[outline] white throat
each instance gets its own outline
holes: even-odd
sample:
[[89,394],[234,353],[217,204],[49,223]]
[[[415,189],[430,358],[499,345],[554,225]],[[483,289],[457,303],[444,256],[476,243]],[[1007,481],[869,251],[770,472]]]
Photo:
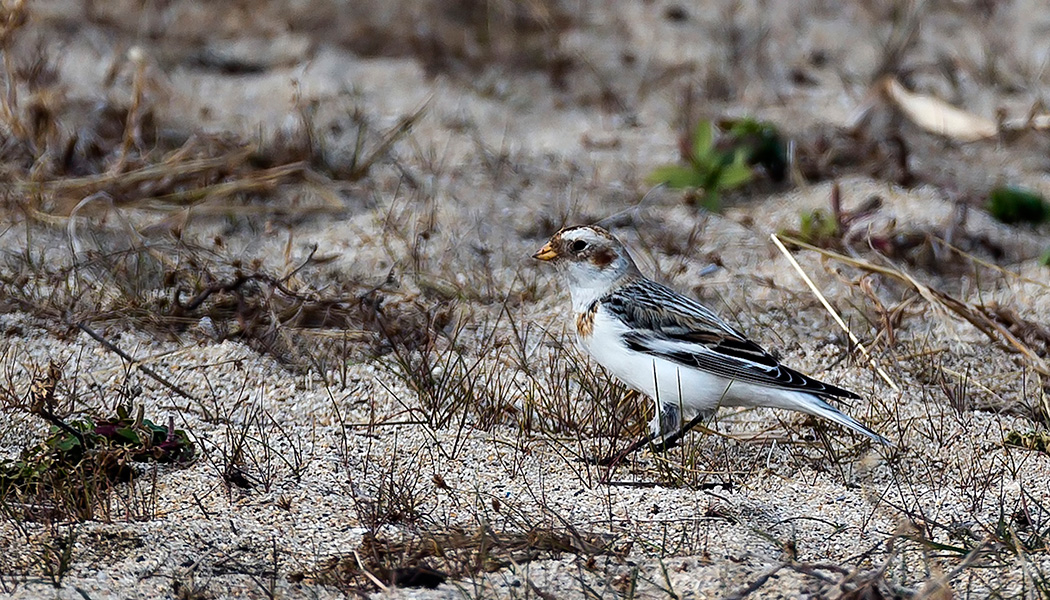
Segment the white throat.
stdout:
[[616,263],[608,266],[604,269],[600,269],[589,263],[575,263],[567,265],[566,272],[573,310],[577,314],[585,312],[591,304],[609,292],[620,279],[625,271],[626,262],[619,264],[623,259],[618,259]]
[[600,286],[589,285],[571,284],[569,289],[574,313],[579,314],[586,312],[593,302],[605,295],[609,291],[609,286],[607,283]]

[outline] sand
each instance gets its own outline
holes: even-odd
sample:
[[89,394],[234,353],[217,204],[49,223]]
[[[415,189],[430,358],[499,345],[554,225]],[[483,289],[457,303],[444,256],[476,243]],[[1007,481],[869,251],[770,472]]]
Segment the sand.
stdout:
[[[158,126],[177,135],[224,132],[266,144],[303,127],[297,105],[312,103],[333,156],[346,158],[354,135],[347,116],[358,109],[378,132],[423,107],[422,119],[359,181],[327,181],[340,210],[298,217],[295,210],[321,203],[306,184],[285,185],[268,201],[295,211],[183,216],[183,239],[267,272],[288,274],[313,252],[326,258],[288,281],[309,293],[380,288],[391,305],[449,314],[433,340],[431,375],[470,389],[469,406],[449,406],[448,396],[422,397],[399,372],[398,357],[354,340],[342,355],[331,350],[339,329],[293,331],[325,361],[304,370],[239,339],[216,340],[212,321],[192,323],[172,336],[125,319],[99,318],[90,325],[106,339],[186,392],[183,398],[80,331],[16,307],[0,315],[6,387],[20,396],[49,360],[64,365],[59,397],[68,414],[110,414],[128,391],[159,423],[170,417],[196,441],[199,458],[189,466],[140,466],[137,486],[120,485],[94,520],[41,522],[5,516],[1,522],[0,592],[14,598],[342,598],[353,587],[378,598],[837,597],[871,580],[884,593],[910,598],[946,586],[960,597],[1036,596],[1045,584],[1050,460],[1044,453],[1003,445],[1007,433],[1036,431],[1047,389],[1033,364],[901,283],[799,250],[798,262],[884,368],[892,386],[863,358],[768,236],[798,227],[800,213],[830,206],[832,179],[746,188],[715,214],[687,204],[679,191],[657,190],[640,205],[651,169],[678,159],[682,89],[693,84],[703,118],[750,115],[776,122],[788,136],[853,122],[892,30],[892,14],[859,2],[841,6],[722,3],[715,7],[655,2],[580,3],[559,33],[503,35],[481,50],[457,15],[424,2],[382,12],[376,2],[353,8],[317,1],[229,7],[212,3],[97,3],[89,20],[73,2],[41,2],[18,51],[29,53],[35,36],[54,62],[64,96],[86,105],[131,95],[135,66],[125,58],[130,47],[140,47]],[[642,451],[611,474],[580,459],[627,444],[632,435],[609,424],[623,391],[571,346],[567,293],[554,273],[528,258],[559,226],[607,219],[649,275],[701,299],[793,367],[863,395],[844,409],[896,443],[885,449],[803,416],[770,410],[722,411],[710,428],[663,457]],[[927,182],[905,187],[858,171],[836,178],[847,211],[878,195],[882,208],[854,228],[855,235],[957,233],[960,248],[1009,272],[984,268],[944,248],[885,259],[856,242],[849,253],[903,272],[966,303],[1003,306],[1036,323],[1046,323],[1047,229],[998,224],[965,192],[1007,181],[1050,192],[1042,138],[958,145],[897,123],[918,149],[910,161]],[[918,42],[899,66],[910,86],[991,117],[999,107],[1018,115],[1046,93],[1045,18],[1035,3],[1013,2],[983,17],[960,5],[929,7]],[[352,569],[368,535],[395,542],[447,531],[514,533],[551,529],[601,535],[608,554],[545,553],[427,589],[337,579],[329,567],[340,559]],[[171,213],[131,203],[76,216],[80,255],[69,248],[68,212],[46,225],[7,211],[0,244],[9,258],[36,252],[47,265],[71,265],[92,250],[154,243],[161,254],[179,256],[166,232],[140,240],[128,230],[165,232]],[[0,450],[10,458],[47,431],[42,421],[13,407],[0,413]],[[416,53],[411,31],[422,31],[463,53],[447,68]],[[55,587],[45,568],[74,531],[68,567]],[[490,31],[508,32],[508,7],[495,3]],[[545,62],[552,53],[572,60],[564,78]],[[85,270],[78,285],[113,286],[115,282]],[[880,306],[898,310],[889,345]],[[236,464],[248,487],[230,483],[229,464]],[[13,258],[2,268],[7,287],[20,263]],[[518,8],[539,21],[546,2]],[[648,419],[632,410],[628,426]]]

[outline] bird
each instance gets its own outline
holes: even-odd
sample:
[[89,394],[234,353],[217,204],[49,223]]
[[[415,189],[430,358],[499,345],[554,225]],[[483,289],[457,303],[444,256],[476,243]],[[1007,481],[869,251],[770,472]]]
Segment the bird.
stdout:
[[651,398],[657,406],[647,435],[617,455],[598,460],[599,464],[615,464],[625,455],[649,444],[659,452],[674,446],[692,427],[712,417],[719,407],[768,407],[792,410],[824,418],[866,436],[883,445],[892,446],[892,442],[828,403],[828,398],[861,399],[857,394],[808,376],[779,363],[778,359],[702,304],[644,276],[623,243],[606,230],[593,224],[560,229],[532,258],[552,264],[565,279],[570,295],[578,347],[630,388]]

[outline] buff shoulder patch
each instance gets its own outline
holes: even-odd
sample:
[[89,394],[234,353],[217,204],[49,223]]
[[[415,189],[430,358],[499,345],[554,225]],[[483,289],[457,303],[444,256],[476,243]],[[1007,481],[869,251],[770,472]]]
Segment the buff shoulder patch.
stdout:
[[594,301],[584,312],[576,315],[575,321],[578,334],[582,337],[588,337],[593,333],[594,323],[598,308],[598,302]]

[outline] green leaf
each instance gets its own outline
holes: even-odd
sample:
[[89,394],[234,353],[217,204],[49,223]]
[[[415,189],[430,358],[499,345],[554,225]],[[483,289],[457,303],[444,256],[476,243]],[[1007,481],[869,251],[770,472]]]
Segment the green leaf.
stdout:
[[1024,433],[1015,430],[1011,430],[1006,435],[1003,440],[1006,445],[1015,446],[1035,451],[1047,452],[1050,447],[1050,433],[1043,431],[1032,431]]
[[701,187],[703,183],[701,175],[695,170],[688,167],[673,165],[668,165],[654,169],[647,179],[652,184],[658,184],[663,183],[674,189],[681,189]]
[[700,200],[700,205],[709,211],[714,212],[720,211],[721,207],[721,198],[719,193],[717,187],[712,187],[704,190],[706,191]]
[[1045,253],[1041,256],[1040,261],[1040,265],[1050,267],[1050,249],[1047,249]]
[[[744,117],[744,118],[731,121],[728,124],[730,135],[737,138],[744,137],[748,135],[759,135],[772,126],[759,121],[751,117]],[[728,123],[723,123],[724,128]]]
[[144,419],[142,424],[143,428],[148,430],[154,434],[167,434],[167,427],[158,425],[152,421],[148,419]]
[[719,179],[719,186],[723,189],[730,189],[738,187],[750,181],[753,175],[751,168],[747,165],[744,151],[738,151],[732,163],[722,169]]
[[709,163],[714,153],[714,128],[713,124],[707,121],[701,121],[698,125],[694,136],[693,151],[693,157],[694,161],[702,165]]
[[125,427],[116,430],[117,435],[128,443],[135,444],[141,444],[140,439],[136,429],[129,427]]
[[1044,198],[1037,193],[1017,187],[1005,186],[994,189],[990,194],[986,207],[993,217],[1006,224],[1023,223],[1038,224],[1050,220],[1050,206]]
[[91,418],[81,419],[75,420],[69,423],[73,428],[83,433],[89,433],[93,431],[96,425],[96,424]]
[[824,246],[828,241],[839,237],[838,226],[834,219],[829,216],[826,212],[820,209],[817,209],[810,212],[803,212],[800,216],[800,225],[798,233],[798,237],[802,240],[808,243],[819,246]]
[[79,440],[71,436],[67,436],[59,439],[55,445],[55,448],[62,453],[67,453],[79,446]]

